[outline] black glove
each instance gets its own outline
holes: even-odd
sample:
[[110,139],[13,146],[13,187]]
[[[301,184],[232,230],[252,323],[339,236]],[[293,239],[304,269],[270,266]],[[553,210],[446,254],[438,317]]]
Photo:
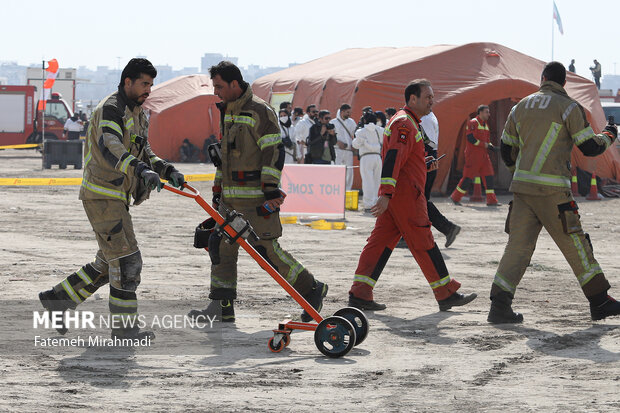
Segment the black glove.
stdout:
[[184,179],[184,175],[178,171],[177,172],[176,170],[171,173],[169,178],[168,181],[171,185],[175,187],[180,188],[182,187],[185,181]]
[[499,147],[494,146],[492,143],[489,143],[488,145],[488,149],[496,153],[500,151]]
[[604,127],[604,131],[606,131],[613,135],[613,139],[614,141],[617,137],[618,132],[617,127],[615,124],[607,124],[605,128]]
[[162,186],[159,175],[155,172],[148,168],[144,168],[140,175],[147,187],[152,190],[156,188],[158,192],[161,190]]

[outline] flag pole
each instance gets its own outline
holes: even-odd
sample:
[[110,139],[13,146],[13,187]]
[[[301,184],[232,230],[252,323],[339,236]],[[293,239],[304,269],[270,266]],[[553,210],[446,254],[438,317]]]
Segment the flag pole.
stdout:
[[[555,60],[554,59],[554,16],[555,10],[552,10],[552,36],[551,55],[551,61]],[[553,5],[553,0],[552,3]]]
[[[42,106],[42,135],[41,140],[42,144],[45,139],[45,133],[44,135],[45,127],[45,104],[44,100],[41,106]],[[43,60],[42,63],[42,76],[41,95],[41,99],[42,101],[45,97],[44,89],[45,77],[45,60]]]

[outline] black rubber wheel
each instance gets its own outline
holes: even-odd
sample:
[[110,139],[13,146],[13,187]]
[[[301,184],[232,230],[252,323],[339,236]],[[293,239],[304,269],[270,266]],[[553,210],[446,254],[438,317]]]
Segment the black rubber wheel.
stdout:
[[356,339],[355,346],[359,345],[364,341],[367,336],[369,328],[369,323],[367,318],[363,311],[357,308],[353,307],[347,307],[340,309],[334,313],[334,316],[339,316],[343,317],[349,321],[355,329],[356,333]]
[[65,164],[60,164],[59,167],[59,169],[66,169],[67,167],[67,165]]
[[285,344],[283,345],[286,347],[288,347],[291,341],[290,334],[285,334],[281,342]]
[[275,353],[281,352],[286,346],[284,340],[281,340],[276,347],[275,345],[274,347],[274,337],[273,337],[269,339],[268,344],[269,350]]
[[348,320],[343,317],[337,316],[332,316],[324,319],[318,325],[315,331],[314,337],[315,343],[320,352],[329,357],[336,358],[344,356],[354,347],[356,340],[356,333],[354,327]]

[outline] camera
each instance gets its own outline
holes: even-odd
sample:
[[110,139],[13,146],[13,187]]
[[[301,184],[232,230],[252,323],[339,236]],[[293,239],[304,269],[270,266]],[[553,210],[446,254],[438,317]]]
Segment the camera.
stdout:
[[329,130],[335,129],[335,125],[331,123],[327,123],[326,125],[326,129]]

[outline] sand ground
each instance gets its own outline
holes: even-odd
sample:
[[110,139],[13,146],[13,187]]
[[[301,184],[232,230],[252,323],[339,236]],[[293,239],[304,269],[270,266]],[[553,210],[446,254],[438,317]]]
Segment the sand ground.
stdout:
[[[508,237],[503,231],[509,196],[500,196],[501,207],[492,209],[478,204],[452,205],[446,198],[435,200],[440,210],[464,228],[451,248],[441,249],[453,277],[462,282],[464,292],[478,292],[479,298],[460,311],[439,312],[430,290],[408,250],[395,250],[376,288],[376,300],[389,304],[387,310],[369,314],[370,332],[367,339],[342,359],[329,359],[317,352],[311,332],[293,333],[291,345],[278,355],[268,351],[267,342],[278,322],[287,317],[298,317],[300,307],[242,251],[239,262],[239,300],[236,304],[237,323],[222,327],[223,348],[220,354],[187,355],[179,354],[147,355],[138,353],[115,357],[98,356],[87,348],[71,354],[36,354],[27,346],[22,349],[4,347],[0,361],[0,411],[261,411],[500,412],[610,412],[620,410],[620,318],[591,322],[588,306],[567,263],[544,230],[513,305],[526,316],[523,325],[497,327],[486,323],[490,285]],[[93,258],[97,245],[79,200],[77,186],[1,186],[0,191],[0,285],[4,300],[36,300],[38,292],[49,288]],[[190,307],[207,299],[209,258],[204,251],[192,248],[193,229],[207,214],[193,201],[168,192],[156,193],[146,203],[131,210],[144,261],[139,300],[176,300]],[[346,305],[348,290],[359,255],[375,219],[363,212],[347,211],[345,231],[318,231],[302,225],[286,225],[280,243],[330,288],[322,315],[329,315]],[[620,295],[618,199],[595,202],[580,201],[583,226],[591,234],[596,256],[612,283],[612,294]],[[0,177],[81,177],[82,170],[41,170],[41,156],[34,151],[0,150]],[[179,164],[183,173],[211,173],[212,165]],[[210,182],[198,182],[194,185],[210,199]],[[100,299],[107,299],[107,288],[100,289]],[[446,240],[435,232],[440,248]],[[43,334],[56,338],[52,330]]]

